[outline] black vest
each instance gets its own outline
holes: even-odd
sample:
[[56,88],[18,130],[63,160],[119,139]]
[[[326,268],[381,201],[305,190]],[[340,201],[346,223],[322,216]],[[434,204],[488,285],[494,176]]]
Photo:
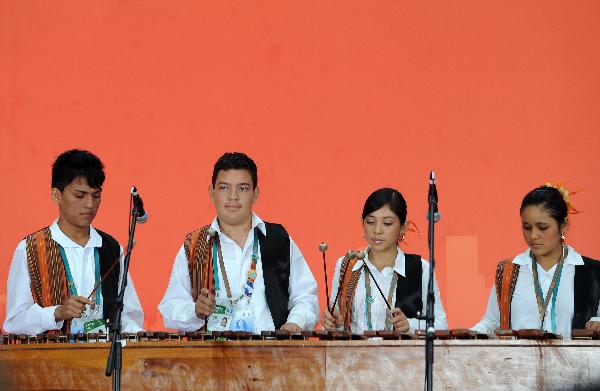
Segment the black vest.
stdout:
[[290,239],[288,233],[282,225],[265,222],[267,236],[257,229],[260,247],[262,268],[264,279],[266,300],[274,323],[275,329],[279,329],[282,325],[286,323],[289,312],[288,306],[289,302],[290,253]]
[[[105,320],[113,321],[118,293],[118,289],[120,272],[120,263],[117,263],[102,283],[103,315]],[[99,249],[99,256],[101,276],[104,276],[115,260],[120,259],[120,246],[116,239],[106,233],[96,229],[96,230],[102,238],[102,245]]]
[[575,266],[574,285],[574,316],[572,322],[572,329],[583,329],[590,318],[596,316],[600,299],[600,262],[590,258],[582,256],[584,264]]
[[407,318],[416,318],[418,312],[423,313],[422,290],[422,264],[420,255],[410,254],[405,254],[405,272],[406,276],[398,275],[398,280],[396,290],[396,298],[395,307],[400,308]]

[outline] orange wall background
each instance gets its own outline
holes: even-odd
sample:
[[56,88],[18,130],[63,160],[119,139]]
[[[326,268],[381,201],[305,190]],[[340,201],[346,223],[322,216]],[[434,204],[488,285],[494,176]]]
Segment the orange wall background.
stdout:
[[156,307],[166,289],[173,259],[186,233],[212,220],[215,211],[206,194],[214,161],[225,151],[245,151],[258,163],[261,195],[255,211],[265,219],[284,223],[306,257],[318,282],[323,306],[325,289],[318,245],[323,239],[330,244],[328,272],[331,279],[336,257],[362,246],[360,216],[363,202],[370,192],[385,185],[398,188],[406,197],[411,218],[421,231],[408,236],[405,250],[427,256],[426,198],[429,169],[437,172],[442,219],[437,226],[436,252],[438,279],[451,327],[471,326],[483,315],[497,260],[524,250],[518,211],[523,194],[547,180],[562,181],[581,192],[573,198],[582,213],[573,217],[567,240],[586,256],[600,257],[600,246],[595,222],[599,219],[598,197],[600,98],[600,1],[589,1],[417,2],[390,0],[371,2],[349,1],[98,1],[0,1],[0,239],[0,321],[4,320],[8,269],[17,243],[27,234],[50,224],[58,212],[50,200],[50,164],[61,151],[75,147],[90,149],[104,159],[107,175],[101,209],[94,225],[111,233],[124,244],[127,238],[128,189],[133,183],[139,188],[152,218],[138,229],[131,271],[146,314],[146,329],[163,329]]

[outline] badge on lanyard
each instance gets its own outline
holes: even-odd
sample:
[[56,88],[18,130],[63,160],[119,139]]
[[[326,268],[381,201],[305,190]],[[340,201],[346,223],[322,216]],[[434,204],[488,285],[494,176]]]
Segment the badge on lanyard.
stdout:
[[[244,293],[236,299],[233,298],[226,271],[219,241],[217,236],[212,244],[214,268],[213,267],[216,295],[216,305],[215,310],[208,320],[207,328],[211,331],[226,331],[224,330],[254,332],[254,315],[251,300],[254,289],[254,282],[257,277],[258,247],[258,236],[257,229],[255,227],[253,249],[250,268],[244,287]],[[227,297],[223,297],[220,293],[220,283],[218,273],[219,268],[222,275]],[[219,267],[217,267],[217,261],[218,259]]]
[[232,331],[239,331],[254,332],[254,315],[250,304],[250,300],[244,300],[239,301],[235,308],[235,312],[231,328]]
[[[103,333],[106,329],[105,321],[103,317],[103,310],[101,288],[99,287],[93,294],[93,299],[94,303],[86,306],[81,318],[72,318],[70,326],[70,330],[72,334],[85,333]],[[74,296],[78,296],[77,292],[64,248],[59,245],[59,248],[64,265],[70,294]],[[98,248],[94,248],[95,270],[95,280],[97,285],[100,280],[100,270],[99,253]]]
[[83,313],[81,318],[73,318],[71,322],[71,333],[75,334],[78,333],[104,333],[106,330],[106,326],[102,311],[102,304],[99,306],[95,304],[90,305],[86,305],[86,309]]
[[234,311],[228,299],[224,298],[217,298],[216,303],[215,310],[208,319],[208,323],[207,328],[208,331],[226,331],[230,329],[230,326],[233,319]]

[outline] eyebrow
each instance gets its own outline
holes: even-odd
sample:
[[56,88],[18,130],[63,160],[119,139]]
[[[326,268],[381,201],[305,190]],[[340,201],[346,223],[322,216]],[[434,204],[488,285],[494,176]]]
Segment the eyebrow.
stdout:
[[72,190],[79,193],[87,194],[88,193],[98,193],[102,191],[101,189],[96,189],[92,191],[88,191],[90,192],[84,190],[74,189]]
[[[382,219],[393,219],[398,217],[394,215],[389,215],[391,216],[384,216],[380,218]],[[371,215],[367,215],[365,218],[365,219],[368,218],[376,218],[375,216]]]
[[[226,182],[224,182],[220,181],[219,183],[218,181],[216,185],[226,185],[230,186],[233,184]],[[250,185],[252,184],[243,182],[244,183],[238,183],[237,186],[241,186],[245,185],[248,186],[252,186]]]
[[523,221],[522,224],[523,225],[537,225],[535,226],[544,225],[549,225],[552,223],[540,221],[531,222],[533,223]]

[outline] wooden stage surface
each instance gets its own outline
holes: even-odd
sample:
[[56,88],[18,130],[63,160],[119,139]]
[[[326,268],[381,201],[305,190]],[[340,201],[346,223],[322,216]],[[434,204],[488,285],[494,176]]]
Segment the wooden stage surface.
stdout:
[[[223,390],[422,390],[424,380],[424,340],[323,341],[317,340],[293,341],[289,340],[249,341],[128,342],[123,351],[122,390],[152,389],[187,390],[198,389]],[[600,383],[600,341],[514,340],[435,340],[434,390],[588,390]],[[0,383],[5,388],[40,390],[110,390],[111,380],[103,375],[110,343],[103,342],[71,344],[56,343],[0,345]]]

